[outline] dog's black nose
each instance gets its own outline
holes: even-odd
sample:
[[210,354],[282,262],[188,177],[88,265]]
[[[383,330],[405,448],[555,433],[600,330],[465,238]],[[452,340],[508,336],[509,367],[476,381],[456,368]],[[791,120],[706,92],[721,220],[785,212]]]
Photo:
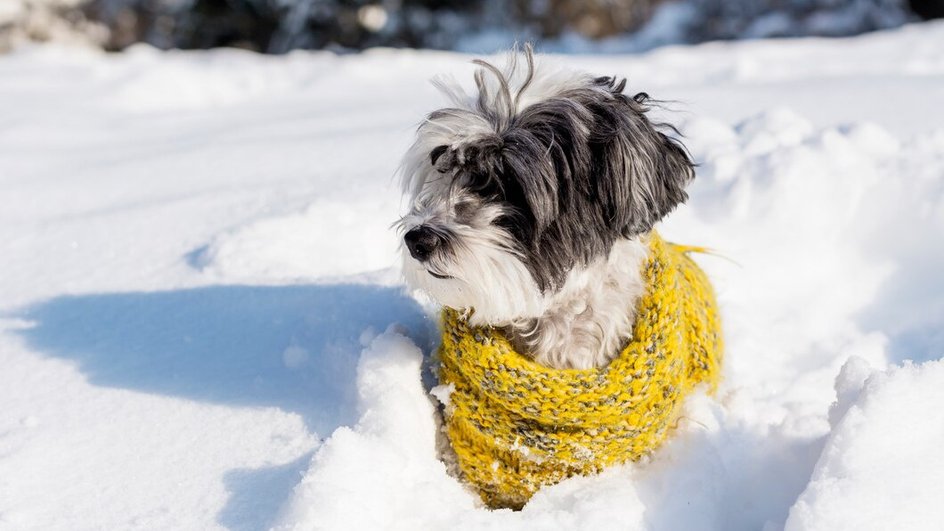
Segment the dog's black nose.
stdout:
[[426,261],[441,243],[441,239],[438,235],[428,228],[424,226],[420,226],[409,231],[405,234],[404,239],[412,257],[419,261]]

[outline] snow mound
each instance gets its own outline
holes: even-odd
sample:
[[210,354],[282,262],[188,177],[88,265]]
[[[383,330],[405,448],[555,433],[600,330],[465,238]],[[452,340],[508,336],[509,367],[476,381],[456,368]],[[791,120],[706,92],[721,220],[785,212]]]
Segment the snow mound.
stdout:
[[785,531],[805,531],[842,529],[873,530],[905,529],[918,531],[937,529],[944,520],[944,507],[940,502],[940,490],[944,480],[944,457],[940,450],[944,445],[944,411],[940,406],[944,401],[944,362],[937,361],[916,365],[908,364],[885,371],[874,371],[863,383],[858,361],[850,360],[837,380],[838,407],[846,412],[834,422],[810,482],[791,510]]
[[394,331],[389,331],[374,339],[362,354],[357,368],[358,406],[362,416],[355,427],[339,427],[314,456],[311,467],[297,487],[277,529],[378,529],[395,527],[399,529],[446,529],[437,512],[428,511],[429,507],[447,508],[451,511],[472,507],[472,499],[459,484],[448,477],[443,463],[436,459],[436,427],[433,407],[420,382],[419,376],[423,354],[410,340]]
[[[208,51],[202,59],[195,61],[189,56],[178,51],[161,52],[146,45],[137,45],[130,48],[113,62],[126,62],[133,70],[112,86],[112,101],[118,107],[132,113],[224,107],[263,96],[292,92],[300,87],[309,87],[318,81],[318,71],[311,68],[311,60],[315,59],[322,67],[329,67],[336,56],[325,53],[306,58],[296,54],[275,57],[264,65],[258,65],[255,54],[232,48],[224,48]],[[162,56],[160,61],[155,61],[156,54]]]
[[391,220],[397,219],[398,201],[365,198],[360,200],[344,201],[319,200],[311,204],[303,212],[281,216],[263,218],[219,235],[193,256],[193,263],[202,271],[217,278],[233,281],[277,282],[313,280],[323,277],[352,276],[390,267],[397,250],[397,239],[389,237]]

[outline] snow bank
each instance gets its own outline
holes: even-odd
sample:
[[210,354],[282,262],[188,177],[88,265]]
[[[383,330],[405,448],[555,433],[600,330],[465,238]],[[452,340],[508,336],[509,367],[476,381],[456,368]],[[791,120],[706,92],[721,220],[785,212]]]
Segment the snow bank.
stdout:
[[908,364],[885,371],[875,371],[863,380],[861,359],[847,362],[837,380],[838,401],[833,407],[837,413],[823,451],[808,485],[792,508],[786,526],[787,531],[848,529],[867,530],[907,529],[912,530],[937,530],[944,520],[944,507],[940,502],[940,490],[944,480],[944,458],[940,451],[944,442],[944,414],[940,406],[944,398],[944,362],[937,361],[916,365]]
[[398,249],[396,239],[386,239],[377,243],[375,235],[388,233],[391,219],[397,219],[399,202],[395,200],[378,201],[370,198],[366,200],[355,199],[342,203],[320,200],[307,207],[303,212],[263,219],[218,236],[193,256],[194,264],[206,273],[225,279],[282,282],[286,279],[311,279],[357,275],[387,268]]
[[422,353],[408,338],[389,330],[372,341],[362,354],[357,369],[358,402],[361,418],[355,426],[338,428],[315,455],[311,467],[298,486],[276,529],[444,529],[449,527],[440,511],[429,511],[430,507],[449,508],[449,512],[472,508],[472,499],[459,484],[447,476],[445,464],[435,458],[438,428],[435,421],[433,406],[418,377],[422,362]]

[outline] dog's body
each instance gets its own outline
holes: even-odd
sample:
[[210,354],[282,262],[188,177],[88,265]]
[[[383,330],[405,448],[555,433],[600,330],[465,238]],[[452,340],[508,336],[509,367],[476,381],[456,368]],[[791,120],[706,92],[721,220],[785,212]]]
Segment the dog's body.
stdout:
[[454,105],[431,113],[420,127],[403,165],[404,189],[411,199],[410,212],[399,221],[404,234],[404,274],[411,285],[425,291],[443,305],[467,312],[471,324],[499,327],[517,348],[547,366],[561,368],[602,367],[616,355],[632,334],[635,306],[644,289],[640,269],[646,257],[646,238],[655,223],[687,198],[685,187],[694,178],[693,165],[683,148],[647,119],[648,95],[624,96],[625,81],[536,66],[529,48],[523,56],[514,55],[504,71],[482,61],[475,77],[477,93],[470,96],[453,83],[438,82]]

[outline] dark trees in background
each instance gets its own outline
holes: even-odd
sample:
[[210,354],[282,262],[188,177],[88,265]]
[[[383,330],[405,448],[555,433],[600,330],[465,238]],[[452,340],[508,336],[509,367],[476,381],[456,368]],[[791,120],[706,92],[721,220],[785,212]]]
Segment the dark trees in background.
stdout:
[[141,40],[162,48],[205,48],[233,46],[271,53],[280,53],[295,49],[347,48],[358,49],[376,46],[447,48],[456,31],[468,30],[479,17],[479,3],[456,0],[403,0],[376,3],[354,0],[91,0],[84,10],[89,17],[100,21],[113,30],[107,45],[108,49],[120,49]]
[[909,6],[916,14],[926,20],[940,18],[944,18],[944,0],[909,0]]
[[[91,0],[82,8],[85,16],[109,28],[106,48],[118,50],[141,41],[163,48],[209,48],[223,46],[241,47],[268,53],[281,53],[294,49],[360,49],[376,46],[452,49],[462,44],[462,39],[490,30],[502,36],[489,42],[551,39],[574,34],[593,39],[627,35],[644,26],[666,0],[164,0]],[[685,16],[669,22],[676,27],[670,42],[691,43],[706,40],[817,35],[840,36],[897,26],[909,20],[944,16],[944,0],[686,0]],[[638,43],[629,50],[647,48],[646,43]]]

